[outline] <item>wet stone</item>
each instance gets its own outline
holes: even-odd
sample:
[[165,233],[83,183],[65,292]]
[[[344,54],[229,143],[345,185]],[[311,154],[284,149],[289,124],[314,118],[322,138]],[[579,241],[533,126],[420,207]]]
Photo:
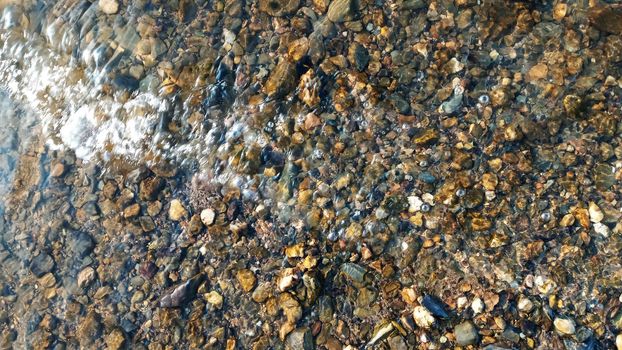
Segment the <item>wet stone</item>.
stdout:
[[176,287],[173,288],[161,298],[160,303],[161,307],[173,308],[182,306],[194,298],[196,294],[197,289],[201,283],[204,279],[204,275],[200,274],[193,277],[192,278]]
[[223,304],[224,299],[223,296],[216,291],[211,291],[205,295],[205,300],[212,305],[217,309],[221,309]]
[[362,284],[365,279],[366,269],[362,266],[352,263],[345,263],[340,268],[341,272],[349,279],[358,284]]
[[110,15],[112,14],[116,14],[119,10],[119,4],[117,0],[99,0],[99,7],[103,13]]
[[30,264],[30,268],[35,276],[40,277],[51,271],[54,267],[54,261],[51,256],[43,252],[33,258]]
[[152,177],[141,181],[139,191],[139,199],[146,201],[150,201],[155,200],[160,192],[165,186],[165,182],[162,178],[158,177]]
[[168,213],[169,214],[169,218],[174,221],[179,221],[188,216],[188,213],[184,207],[181,201],[177,199],[175,199],[171,201]]
[[149,232],[153,231],[156,227],[155,223],[151,217],[147,216],[141,216],[139,219],[139,223],[144,232]]
[[307,327],[302,327],[294,330],[287,336],[285,344],[287,350],[311,350],[314,348],[313,339],[310,329]]
[[282,310],[287,322],[294,324],[302,318],[302,307],[297,299],[291,294],[286,292],[280,294],[278,298],[278,302],[279,306]]
[[250,292],[255,286],[256,282],[256,278],[254,273],[248,269],[242,269],[237,272],[236,277],[240,285],[244,291],[245,292]]
[[294,13],[298,9],[300,2],[299,0],[259,0],[259,9],[264,12],[272,16],[280,17]]
[[118,350],[123,348],[125,343],[125,336],[122,330],[118,329],[115,329],[107,335],[105,337],[105,342],[108,350]]
[[565,318],[561,318],[559,317],[554,320],[553,324],[554,324],[556,330],[560,333],[566,335],[571,335],[575,333],[575,324],[573,320]]
[[348,60],[357,70],[362,71],[366,69],[369,62],[369,54],[367,49],[357,42],[349,46],[348,53]]
[[115,77],[112,81],[113,86],[118,90],[132,92],[139,88],[139,81],[133,77],[128,75],[122,75]]
[[215,220],[216,215],[213,209],[205,209],[201,211],[200,218],[202,222],[205,226],[209,226],[213,224]]
[[418,134],[413,140],[414,144],[418,146],[424,146],[432,144],[438,141],[439,137],[439,134],[437,130],[433,129],[426,129]]
[[271,288],[269,284],[264,282],[265,283],[261,283],[256,287],[251,296],[254,301],[258,303],[262,303],[266,301],[270,296]]
[[590,8],[588,14],[591,24],[600,30],[609,33],[618,34],[622,34],[622,6],[615,4],[610,5],[600,5]]
[[597,204],[593,202],[590,202],[588,210],[589,211],[590,221],[594,223],[598,223],[602,221],[604,217],[604,214]]
[[88,347],[99,339],[102,330],[101,323],[101,319],[100,315],[90,310],[86,315],[78,324],[78,327],[76,333],[79,342],[81,346]]
[[55,177],[61,177],[65,172],[65,166],[61,163],[60,162],[53,165],[50,171],[50,176]]
[[446,306],[439,300],[435,297],[430,295],[425,295],[422,301],[422,305],[433,315],[442,318],[448,318],[449,316]]
[[78,231],[71,231],[67,236],[67,247],[73,254],[75,256],[79,258],[83,258],[92,252],[95,246],[95,243],[90,235],[84,232]]
[[124,210],[123,213],[124,218],[128,219],[133,218],[139,215],[141,210],[141,208],[139,204],[137,203],[135,203],[131,205]]
[[461,346],[473,345],[478,342],[479,334],[477,329],[474,324],[470,321],[466,321],[458,325],[454,328],[454,334],[456,338],[456,343]]
[[392,350],[406,350],[409,348],[404,340],[404,338],[398,335],[399,336],[395,336],[388,339],[389,348]]
[[198,235],[203,228],[203,224],[199,215],[195,214],[191,218],[188,224],[188,232],[192,235]]
[[335,22],[341,22],[354,20],[358,12],[358,5],[357,0],[332,0],[328,8],[327,17],[330,21]]
[[88,286],[94,281],[95,277],[95,270],[91,267],[89,266],[80,271],[77,277],[77,281],[78,285],[80,288],[84,288]]
[[467,190],[465,195],[463,198],[463,204],[466,209],[472,209],[476,208],[482,204],[484,200],[485,195],[484,191],[483,191],[479,189],[470,189],[472,190]]
[[424,328],[429,328],[433,325],[435,320],[433,316],[428,309],[422,306],[416,306],[413,311],[413,315],[412,316],[415,322],[419,327]]
[[271,97],[278,97],[287,94],[295,88],[296,84],[296,70],[294,64],[286,60],[281,60],[274,69],[264,86],[264,90],[267,95]]

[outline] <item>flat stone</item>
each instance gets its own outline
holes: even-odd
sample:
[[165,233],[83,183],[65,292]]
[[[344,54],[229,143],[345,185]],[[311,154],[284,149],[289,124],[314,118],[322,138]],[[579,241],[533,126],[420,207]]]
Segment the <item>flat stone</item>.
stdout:
[[174,221],[179,221],[183,219],[185,217],[187,217],[188,213],[179,199],[175,199],[171,201],[169,211],[169,218]]
[[85,317],[80,320],[76,333],[78,341],[82,347],[89,347],[100,337],[102,328],[101,323],[101,319],[100,315],[93,311],[90,311]]
[[62,163],[58,162],[59,163],[54,164],[51,169],[50,172],[50,176],[54,177],[58,177],[62,176],[65,172],[65,167]]
[[78,274],[77,281],[78,285],[80,288],[84,288],[91,284],[93,281],[95,277],[95,270],[91,267],[89,266],[85,268]]
[[41,253],[34,258],[33,258],[30,264],[30,269],[37,277],[41,277],[52,270],[55,264],[51,256],[46,253]]
[[532,81],[546,78],[548,73],[548,68],[546,64],[541,63],[533,66],[529,71],[527,75],[528,80]]
[[123,213],[124,218],[128,219],[133,218],[139,215],[140,213],[141,208],[139,204],[137,203],[135,203],[131,205],[124,210]]
[[150,201],[155,200],[160,192],[165,186],[165,181],[160,177],[152,177],[141,181],[139,189],[139,197],[141,200]]
[[363,71],[367,68],[370,58],[368,50],[362,45],[358,43],[354,43],[349,46],[348,52],[348,59],[351,65],[352,65],[359,71]]
[[151,217],[147,216],[140,216],[139,221],[140,225],[144,232],[149,232],[154,230],[156,226],[155,223]]
[[456,339],[457,344],[461,346],[473,345],[477,343],[479,335],[478,336],[478,331],[474,324],[470,321],[467,321],[460,324],[455,327],[454,332]]
[[236,277],[242,288],[245,292],[249,292],[255,287],[256,279],[256,278],[253,272],[248,269],[243,269],[238,271]]
[[285,95],[291,91],[296,87],[296,70],[295,65],[287,60],[281,60],[274,69],[270,75],[264,86],[264,92],[271,97],[279,97]]
[[327,14],[327,18],[331,21],[337,23],[347,21],[352,21],[356,17],[358,10],[358,4],[356,0],[333,0],[329,6]]
[[594,202],[590,202],[589,205],[588,212],[589,210],[590,221],[594,223],[598,223],[602,221],[604,217],[604,214],[597,204]]
[[219,309],[221,308],[224,300],[222,296],[216,291],[211,291],[205,295],[205,300],[216,308]]
[[437,142],[438,141],[440,136],[437,130],[435,129],[426,129],[417,135],[413,140],[414,144],[418,146],[423,146],[430,145]]
[[125,343],[125,336],[122,330],[121,330],[117,328],[111,332],[107,335],[105,336],[105,340],[107,347],[108,350],[117,350],[122,349]]
[[314,347],[313,341],[313,337],[309,328],[307,327],[302,327],[294,330],[288,335],[285,342],[285,346],[287,350],[312,350]]
[[556,330],[560,333],[566,335],[570,335],[574,334],[576,329],[574,321],[570,319],[557,317],[559,318],[555,318],[554,322],[553,322]]

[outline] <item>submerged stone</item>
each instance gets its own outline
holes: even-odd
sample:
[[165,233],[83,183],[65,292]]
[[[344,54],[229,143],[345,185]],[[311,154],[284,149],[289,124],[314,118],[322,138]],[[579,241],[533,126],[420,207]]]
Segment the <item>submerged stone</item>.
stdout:
[[456,339],[457,344],[461,346],[473,345],[478,342],[479,334],[477,329],[471,321],[467,321],[460,324],[455,327],[454,332]]

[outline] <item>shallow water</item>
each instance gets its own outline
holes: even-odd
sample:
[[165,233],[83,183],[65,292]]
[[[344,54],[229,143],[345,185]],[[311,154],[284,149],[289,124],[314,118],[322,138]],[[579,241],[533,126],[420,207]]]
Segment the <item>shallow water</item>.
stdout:
[[[457,345],[488,349],[613,349],[622,339],[622,210],[621,205],[622,153],[620,116],[622,31],[614,22],[622,9],[584,2],[463,1],[294,1],[222,2],[200,1],[0,1],[0,298],[1,348],[274,349],[446,349]],[[103,13],[105,5],[119,5],[112,15]]]

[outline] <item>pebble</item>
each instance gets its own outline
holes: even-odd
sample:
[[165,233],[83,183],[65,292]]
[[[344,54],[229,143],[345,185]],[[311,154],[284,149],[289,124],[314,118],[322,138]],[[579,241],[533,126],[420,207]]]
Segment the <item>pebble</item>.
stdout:
[[238,271],[236,276],[239,283],[242,288],[245,292],[250,292],[255,286],[256,282],[256,278],[253,272],[248,269],[242,269]]
[[599,223],[603,220],[604,216],[604,214],[597,204],[594,202],[590,202],[589,205],[589,211],[590,221],[594,223]]
[[177,199],[175,199],[170,202],[169,212],[168,210],[169,218],[174,221],[179,221],[188,216],[188,213],[184,207],[181,201]]
[[566,318],[561,318],[557,317],[558,318],[555,318],[553,324],[554,322],[555,329],[562,334],[567,335],[573,335],[575,332],[575,325],[574,321]]
[[40,277],[51,271],[54,267],[55,263],[51,256],[43,252],[33,258],[30,264],[30,268],[35,276]]
[[518,303],[518,309],[521,311],[525,312],[529,312],[533,309],[534,305],[532,301],[529,298],[525,297],[520,297]]
[[442,318],[448,318],[449,316],[448,311],[447,313],[446,305],[441,301],[435,297],[430,295],[425,295],[422,300],[422,305],[428,310],[435,316]]
[[353,20],[358,10],[355,8],[356,0],[333,0],[329,6],[327,14],[327,18],[331,21],[336,23]]
[[216,217],[214,210],[209,208],[201,211],[200,217],[202,222],[205,226],[209,226],[213,224],[215,220],[215,215]]
[[79,272],[77,279],[78,286],[81,288],[84,288],[88,286],[94,281],[95,277],[95,271],[92,267],[88,266]]
[[264,90],[267,95],[271,97],[279,97],[288,93],[294,89],[296,85],[296,70],[295,65],[287,60],[281,60],[277,65],[270,75],[264,86]]
[[479,334],[477,329],[474,324],[470,321],[466,321],[461,323],[454,328],[454,332],[456,339],[457,344],[461,346],[465,346],[472,345],[476,344],[478,342]]
[[407,198],[409,205],[409,211],[410,213],[414,213],[420,211],[423,204],[423,202],[420,197],[416,196],[409,196]]
[[211,291],[205,295],[205,300],[212,305],[217,309],[221,309],[223,304],[224,299],[221,294],[220,294],[216,291]]
[[484,305],[483,301],[479,298],[475,298],[472,303],[471,305],[474,315],[476,315],[480,313],[484,310]]
[[204,274],[198,274],[188,280],[173,288],[161,298],[160,303],[160,307],[173,308],[182,306],[187,303],[195,297],[197,289],[204,279]]
[[313,337],[309,328],[307,327],[302,327],[294,330],[287,336],[285,344],[285,348],[288,350],[311,350],[314,348]]
[[99,0],[99,7],[102,11],[104,13],[109,15],[116,14],[119,10],[119,4],[117,0]]
[[116,328],[105,337],[105,341],[108,350],[119,350],[123,348],[124,348],[125,340],[125,336],[122,330]]
[[432,314],[425,307],[421,306],[416,306],[413,311],[413,318],[415,322],[419,327],[424,328],[430,328],[433,324],[435,320]]
[[50,173],[50,176],[55,177],[61,177],[65,172],[65,167],[60,161],[52,166]]
[[137,203],[135,203],[131,205],[124,210],[123,213],[124,218],[129,219],[136,217],[140,214],[141,208],[139,204]]
[[300,0],[259,0],[259,10],[265,12],[272,16],[279,17],[291,14],[295,12],[298,8],[300,4]]

